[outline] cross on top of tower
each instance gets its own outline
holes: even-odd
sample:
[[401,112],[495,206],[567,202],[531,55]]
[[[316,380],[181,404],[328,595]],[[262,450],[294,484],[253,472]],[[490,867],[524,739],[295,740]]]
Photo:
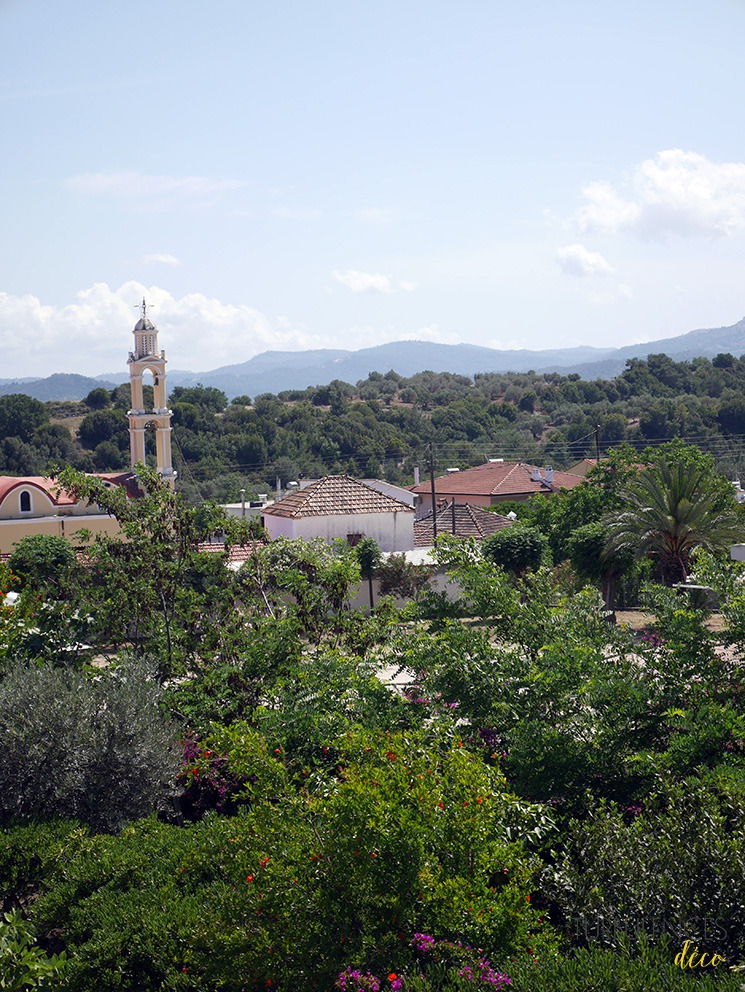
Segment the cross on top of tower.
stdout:
[[144,295],[142,301],[142,302],[133,307],[141,310],[143,318],[147,318],[147,312],[148,308],[152,309],[153,305],[151,304],[147,304]]

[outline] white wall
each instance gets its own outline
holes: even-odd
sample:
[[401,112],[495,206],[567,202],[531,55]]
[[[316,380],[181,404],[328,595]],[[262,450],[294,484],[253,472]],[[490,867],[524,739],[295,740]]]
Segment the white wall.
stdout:
[[264,525],[273,540],[281,536],[308,540],[319,537],[330,543],[337,539],[346,540],[348,534],[358,534],[375,539],[382,551],[406,551],[414,548],[414,511],[402,510],[388,513],[352,514],[345,515],[339,514],[302,517],[295,519],[276,516],[269,513],[264,513]]

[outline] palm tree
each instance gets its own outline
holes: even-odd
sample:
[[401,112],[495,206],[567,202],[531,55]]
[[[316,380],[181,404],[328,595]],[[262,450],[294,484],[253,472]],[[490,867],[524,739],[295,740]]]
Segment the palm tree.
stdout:
[[608,531],[605,547],[606,555],[630,549],[638,559],[650,554],[657,557],[659,569],[666,584],[685,581],[692,551],[699,546],[715,553],[742,539],[742,534],[734,504],[721,508],[721,492],[712,491],[710,468],[660,459],[657,463],[641,470],[636,478],[628,484],[622,494],[623,507],[602,519]]

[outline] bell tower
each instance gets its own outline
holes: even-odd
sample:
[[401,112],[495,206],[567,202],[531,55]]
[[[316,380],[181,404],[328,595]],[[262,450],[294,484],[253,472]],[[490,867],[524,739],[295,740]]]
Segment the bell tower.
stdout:
[[[131,393],[131,408],[128,412],[130,441],[130,456],[132,468],[139,462],[145,463],[145,429],[148,424],[154,424],[156,432],[156,458],[158,474],[172,485],[175,481],[175,473],[172,467],[171,448],[171,411],[167,408],[166,395],[165,351],[158,351],[158,328],[147,315],[148,306],[144,298],[140,307],[143,314],[134,327],[134,350],[129,353],[128,361]],[[153,409],[148,411],[144,408],[143,387],[143,373],[150,371],[153,376]]]

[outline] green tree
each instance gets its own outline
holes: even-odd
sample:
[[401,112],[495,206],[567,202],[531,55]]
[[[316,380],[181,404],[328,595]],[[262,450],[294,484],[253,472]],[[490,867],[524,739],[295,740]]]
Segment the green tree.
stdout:
[[[93,605],[99,636],[107,643],[132,642],[161,659],[165,676],[185,663],[199,649],[207,656],[233,657],[244,630],[232,621],[238,587],[226,565],[231,545],[252,540],[256,535],[247,521],[229,517],[217,506],[206,504],[190,508],[155,472],[140,465],[135,469],[140,490],[139,498],[130,499],[121,487],[107,487],[102,481],[68,469],[59,474],[60,484],[78,499],[87,499],[116,517],[121,529],[121,536],[97,535],[89,549],[90,567],[85,570],[82,598]],[[200,551],[200,545],[218,534],[225,537],[220,553]]]
[[373,580],[377,568],[380,564],[382,560],[381,550],[374,538],[366,537],[361,540],[355,547],[356,556],[360,566],[360,576],[368,581],[370,610],[374,609]]
[[84,402],[90,409],[95,410],[103,409],[111,405],[111,397],[109,391],[103,387],[96,387],[90,391],[85,398]]
[[82,421],[78,430],[79,437],[83,445],[88,448],[93,449],[101,442],[110,441],[117,443],[120,448],[125,447],[128,442],[128,429],[126,416],[121,410],[113,409],[109,410],[98,410],[87,415]]
[[573,568],[581,577],[601,583],[603,599],[610,622],[615,622],[615,587],[617,579],[633,564],[633,555],[628,549],[617,553],[605,554],[606,533],[602,524],[595,522],[581,526],[573,532],[568,542],[569,558]]
[[10,394],[0,397],[0,438],[7,437],[16,437],[23,441],[28,441],[33,435],[37,429],[49,423],[49,416],[43,403],[24,394]]
[[70,543],[63,538],[53,535],[39,534],[26,536],[16,543],[9,559],[9,565],[15,580],[14,586],[18,589],[27,587],[37,590],[51,588],[59,592],[63,587],[75,564],[75,553]]
[[3,819],[43,815],[73,816],[99,829],[115,830],[124,822],[170,806],[180,754],[173,729],[159,707],[160,690],[147,667],[132,663],[99,671],[94,679],[88,673],[44,666],[18,664],[11,668],[0,682],[0,815]]
[[728,505],[721,506],[720,494],[711,484],[710,471],[705,465],[691,466],[682,461],[661,457],[656,463],[643,469],[635,481],[629,483],[623,492],[621,509],[610,513],[604,521],[608,531],[606,553],[611,555],[630,550],[638,559],[651,554],[657,559],[659,571],[667,585],[686,580],[691,553],[700,546],[708,551],[723,551],[742,536],[732,495]]
[[215,413],[219,413],[227,407],[228,403],[226,394],[215,387],[204,387],[200,382],[192,387],[175,386],[168,399],[173,402],[190,403]]
[[519,576],[529,569],[534,570],[538,569],[549,551],[548,541],[544,534],[536,528],[518,525],[514,525],[508,528],[504,528],[487,537],[482,543],[482,554],[492,562]]

